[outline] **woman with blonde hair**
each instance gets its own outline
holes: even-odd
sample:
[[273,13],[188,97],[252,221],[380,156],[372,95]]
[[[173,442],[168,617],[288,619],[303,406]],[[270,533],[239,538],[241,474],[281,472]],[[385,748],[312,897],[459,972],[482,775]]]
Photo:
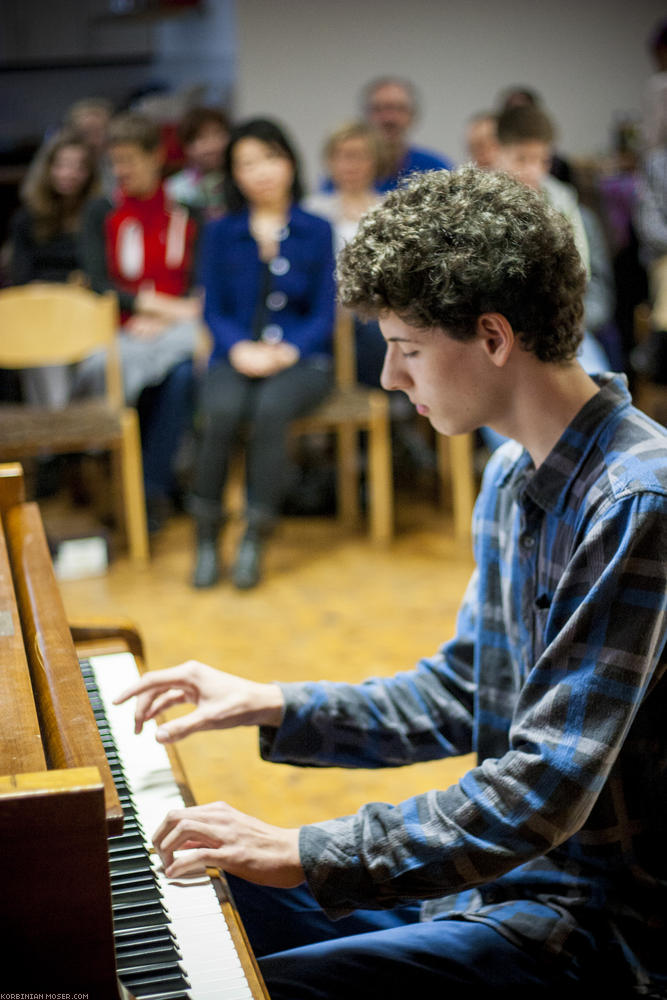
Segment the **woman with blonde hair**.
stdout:
[[311,194],[304,202],[307,209],[328,219],[334,228],[336,253],[355,235],[361,215],[382,199],[374,187],[374,182],[382,170],[383,158],[383,147],[377,131],[363,122],[350,122],[339,127],[326,138],[322,153],[334,190]]
[[[304,206],[307,210],[328,220],[333,228],[336,255],[355,235],[360,221],[365,212],[380,202],[382,197],[375,188],[375,180],[382,174],[386,156],[381,139],[376,129],[361,121],[354,121],[342,125],[332,132],[324,142],[322,153],[333,190],[314,193],[304,200]],[[384,343],[376,321],[366,323],[355,319],[355,332],[358,381],[378,387],[384,352]]]

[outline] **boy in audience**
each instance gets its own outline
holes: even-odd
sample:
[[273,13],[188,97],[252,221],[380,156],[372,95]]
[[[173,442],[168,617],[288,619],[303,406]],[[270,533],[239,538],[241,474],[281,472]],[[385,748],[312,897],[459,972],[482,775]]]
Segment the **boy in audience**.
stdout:
[[[162,182],[163,153],[159,126],[140,114],[127,113],[115,117],[109,126],[108,149],[119,192],[113,204],[107,197],[90,202],[82,226],[82,264],[92,288],[100,293],[112,289],[118,294],[122,324],[119,341],[126,401],[139,409],[149,527],[153,532],[161,526],[169,510],[173,481],[173,460],[190,412],[192,385],[192,358],[196,346],[200,305],[198,297],[189,293],[193,273],[196,228],[186,209],[169,201]],[[81,363],[76,375],[76,394],[83,396],[101,393],[104,382],[104,357],[97,354]]]
[[455,784],[394,805],[372,802],[353,815],[292,829],[274,827],[220,802],[170,812],[153,838],[170,878],[212,865],[226,871],[273,1000],[338,997],[528,997],[663,995],[667,984],[665,878],[667,730],[664,723],[667,598],[667,431],[633,408],[623,375],[590,377],[577,362],[585,274],[568,225],[535,191],[502,173],[467,168],[416,175],[365,216],[355,237],[338,256],[339,291],[344,305],[378,317],[388,347],[382,381],[387,390],[403,390],[440,434],[468,433],[486,424],[511,439],[488,463],[474,517],[475,572],[463,599],[455,637],[410,672],[353,683],[258,684],[194,662],[147,674],[117,700],[137,695],[136,727],[171,705],[190,700],[196,710],[162,724],[157,738],[166,744],[198,730],[257,724],[264,758],[298,765],[360,767],[396,766],[476,751],[478,763]]
[[198,106],[190,109],[185,115],[179,127],[179,133],[186,160],[185,168],[167,179],[165,187],[172,200],[184,205],[199,215],[203,222],[220,217],[225,211],[223,191],[223,158],[229,135],[229,122],[225,114],[217,108]]
[[[578,197],[573,187],[555,178],[549,171],[553,153],[555,132],[551,119],[541,108],[527,104],[510,107],[499,115],[497,121],[497,133],[498,147],[496,158],[496,168],[505,171],[528,186],[541,192],[550,204],[567,218],[573,229],[575,242],[590,280],[594,267],[597,275],[599,262],[591,260],[591,248],[578,202]],[[605,351],[587,324],[578,357],[588,372],[599,372],[610,367]]]
[[497,114],[487,111],[481,111],[470,117],[466,125],[465,136],[466,149],[471,163],[482,169],[490,170],[496,167],[498,152],[497,125]]
[[553,206],[568,218],[574,229],[576,243],[584,263],[588,266],[588,247],[584,228],[579,211],[576,191],[569,185],[556,179],[549,172],[554,148],[555,130],[550,117],[540,108],[530,105],[511,106],[497,117],[497,132],[498,148],[496,160],[497,168],[506,171],[530,187],[542,191]]

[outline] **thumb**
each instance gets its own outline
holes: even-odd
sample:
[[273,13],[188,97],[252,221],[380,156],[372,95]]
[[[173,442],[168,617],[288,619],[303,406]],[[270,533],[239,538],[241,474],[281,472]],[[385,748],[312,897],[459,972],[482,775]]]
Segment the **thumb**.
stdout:
[[160,743],[168,743],[175,742],[201,729],[207,728],[208,721],[202,709],[196,709],[181,717],[176,718],[158,727],[156,734],[156,740]]

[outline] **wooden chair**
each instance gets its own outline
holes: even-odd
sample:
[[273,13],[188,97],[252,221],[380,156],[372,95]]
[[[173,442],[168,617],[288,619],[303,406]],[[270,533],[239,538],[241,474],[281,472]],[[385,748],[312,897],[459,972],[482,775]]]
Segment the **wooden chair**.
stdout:
[[465,544],[470,540],[473,509],[477,491],[474,463],[474,435],[470,433],[449,437],[436,434],[436,444],[441,497],[445,496],[447,491],[451,489],[455,539]]
[[[646,378],[635,375],[634,400],[636,406],[658,422],[667,425],[667,386],[653,382]],[[646,341],[651,331],[651,309],[649,303],[642,303],[636,306],[634,313],[634,336],[636,345]]]
[[[363,387],[356,383],[356,356],[352,314],[339,306],[334,340],[336,383],[335,392],[313,413],[293,423],[292,432],[296,434],[310,433],[318,430],[333,430],[337,433],[339,502],[341,520],[354,526],[359,521],[358,461],[356,431],[365,429],[369,430],[368,468],[370,531],[374,541],[384,545],[393,536],[393,492],[388,398],[384,392]],[[437,460],[442,496],[451,490],[455,537],[464,544],[470,537],[472,514],[476,493],[473,459],[473,434],[446,437],[438,434],[436,438]]]
[[0,367],[15,369],[77,363],[96,350],[107,349],[106,395],[101,398],[70,403],[62,411],[24,404],[0,404],[0,461],[11,461],[43,454],[62,454],[92,450],[110,450],[118,471],[130,553],[133,560],[144,564],[149,556],[140,439],[137,412],[124,404],[120,363],[117,349],[118,307],[113,292],[102,296],[74,285],[37,283],[0,290]]
[[367,456],[368,515],[370,534],[374,543],[385,545],[392,539],[394,525],[390,419],[388,396],[381,390],[360,386],[356,380],[356,359],[352,313],[339,307],[334,337],[335,388],[317,409],[292,423],[290,432],[297,436],[331,431],[336,435],[338,502],[339,517],[346,525],[355,526],[360,521],[359,482],[361,467],[358,445],[360,430],[368,433]]

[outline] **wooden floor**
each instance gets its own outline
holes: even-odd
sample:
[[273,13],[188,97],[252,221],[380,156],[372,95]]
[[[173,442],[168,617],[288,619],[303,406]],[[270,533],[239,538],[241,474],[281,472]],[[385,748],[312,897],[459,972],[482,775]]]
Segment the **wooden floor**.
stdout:
[[[113,560],[106,576],[60,584],[70,620],[131,618],[145,641],[148,668],[156,669],[192,658],[262,681],[324,678],[356,682],[370,675],[386,675],[411,667],[420,656],[431,654],[453,631],[457,607],[473,565],[469,549],[453,542],[450,516],[439,510],[433,498],[399,497],[396,539],[387,551],[374,550],[364,534],[347,534],[330,518],[285,518],[267,553],[265,581],[256,591],[238,592],[226,581],[210,591],[193,591],[188,582],[191,566],[191,527],[187,517],[175,517],[157,538],[150,567],[137,572],[122,555]],[[470,762],[465,759],[380,771],[302,769],[262,762],[258,756],[255,729],[245,729],[223,733],[204,733],[188,738],[181,746],[188,777],[199,803],[223,798],[240,809],[279,825],[294,826],[349,813],[368,800],[398,801],[431,787],[447,787]],[[62,515],[42,504],[47,531],[63,533]],[[238,528],[231,524],[224,542],[230,559]]]

